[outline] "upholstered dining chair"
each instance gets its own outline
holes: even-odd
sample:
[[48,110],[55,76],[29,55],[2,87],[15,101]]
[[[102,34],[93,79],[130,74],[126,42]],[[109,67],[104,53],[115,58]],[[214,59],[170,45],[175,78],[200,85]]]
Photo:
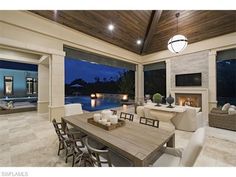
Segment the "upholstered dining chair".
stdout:
[[92,162],[93,166],[102,167],[114,167],[112,166],[121,167],[131,167],[132,165],[132,164],[129,160],[115,152],[109,149],[102,149],[104,150],[97,149],[93,147],[89,144],[88,137],[85,137],[85,146],[87,147],[88,153]]
[[184,150],[180,148],[179,149],[171,148],[166,147],[165,152],[152,166],[162,167],[173,166],[180,166],[189,167],[193,166],[195,162],[201,151],[205,141],[205,130],[204,128],[200,128],[195,132],[194,132],[187,146]]
[[65,116],[70,116],[79,114],[83,114],[82,105],[79,103],[73,103],[75,104],[70,104],[64,105],[65,112]]
[[125,119],[126,121],[126,119],[130,121],[133,121],[134,117],[134,115],[129,113],[121,112],[120,115],[120,119]]

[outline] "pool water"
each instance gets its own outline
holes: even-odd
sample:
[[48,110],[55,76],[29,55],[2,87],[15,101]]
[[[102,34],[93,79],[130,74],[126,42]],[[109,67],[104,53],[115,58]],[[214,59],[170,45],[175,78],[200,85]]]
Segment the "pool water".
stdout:
[[105,98],[91,99],[90,96],[78,96],[74,97],[66,97],[65,100],[65,104],[75,103],[79,103],[82,104],[82,109],[88,111],[96,111],[106,109],[108,109],[121,106],[122,105],[120,101],[120,100],[112,98]]

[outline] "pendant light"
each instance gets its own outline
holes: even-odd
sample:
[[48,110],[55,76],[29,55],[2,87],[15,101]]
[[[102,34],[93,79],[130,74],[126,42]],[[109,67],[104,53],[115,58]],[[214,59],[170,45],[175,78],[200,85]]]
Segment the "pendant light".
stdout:
[[174,35],[168,42],[168,49],[173,53],[178,53],[184,50],[186,47],[188,43],[188,41],[186,37],[182,35],[178,34],[178,18],[180,14],[181,13],[176,13],[177,23],[177,35]]

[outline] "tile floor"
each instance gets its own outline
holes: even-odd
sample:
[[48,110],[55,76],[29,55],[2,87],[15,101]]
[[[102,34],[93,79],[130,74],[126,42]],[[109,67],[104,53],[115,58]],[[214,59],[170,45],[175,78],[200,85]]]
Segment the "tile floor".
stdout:
[[[64,161],[64,155],[57,156],[58,141],[52,125],[48,120],[47,115],[40,115],[35,112],[27,112],[0,116],[0,166],[3,167],[9,166],[26,167],[65,167],[71,165],[70,160],[67,165]],[[207,140],[201,153],[194,166],[236,166],[236,132],[213,128],[207,127]],[[176,130],[176,147],[185,147],[187,144],[192,133]],[[128,109],[128,112],[133,112],[133,109]]]

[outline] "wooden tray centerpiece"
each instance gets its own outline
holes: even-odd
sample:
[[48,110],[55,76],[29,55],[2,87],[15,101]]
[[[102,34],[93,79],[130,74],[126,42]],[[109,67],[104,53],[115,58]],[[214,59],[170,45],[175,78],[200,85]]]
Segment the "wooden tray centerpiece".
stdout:
[[87,121],[89,123],[96,126],[108,131],[115,129],[119,127],[121,127],[125,125],[125,121],[123,120],[118,119],[118,123],[116,124],[111,124],[110,126],[101,124],[102,123],[95,122],[93,118],[88,118]]

